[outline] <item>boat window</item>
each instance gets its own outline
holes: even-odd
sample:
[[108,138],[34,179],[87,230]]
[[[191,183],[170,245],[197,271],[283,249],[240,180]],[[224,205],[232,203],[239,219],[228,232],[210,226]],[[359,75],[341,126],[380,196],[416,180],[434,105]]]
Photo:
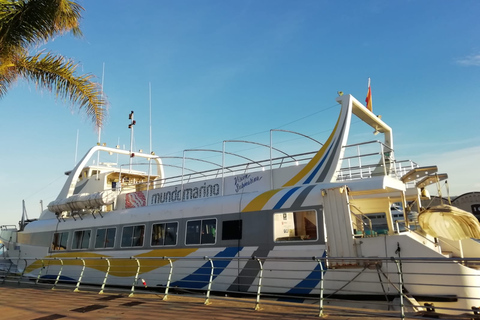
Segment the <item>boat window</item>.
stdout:
[[222,240],[241,240],[242,238],[242,220],[231,220],[229,221],[224,221],[222,225]]
[[199,220],[189,221],[187,223],[186,244],[214,244],[216,239],[216,219],[207,219],[203,220]]
[[116,228],[103,228],[97,230],[95,244],[95,248],[113,248],[115,240]]
[[318,239],[317,232],[317,216],[315,210],[308,210],[304,211],[274,213],[274,237],[275,241],[297,241],[316,240]]
[[67,246],[68,234],[68,232],[58,232],[54,233],[52,244],[52,250],[65,250]]
[[89,245],[90,239],[91,230],[83,230],[79,231],[75,231],[74,233],[74,237],[72,247],[72,249],[88,249]]
[[139,247],[143,246],[144,237],[145,225],[136,225],[134,226],[127,226],[123,228],[121,246],[124,247]]
[[177,241],[177,237],[178,223],[176,222],[169,223],[163,223],[153,224],[152,228],[151,241],[151,246],[166,245],[176,245]]

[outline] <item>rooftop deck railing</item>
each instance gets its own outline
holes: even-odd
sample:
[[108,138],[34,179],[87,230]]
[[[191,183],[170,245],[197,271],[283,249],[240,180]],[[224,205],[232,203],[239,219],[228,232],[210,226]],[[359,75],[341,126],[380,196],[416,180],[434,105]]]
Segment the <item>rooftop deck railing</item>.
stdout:
[[[63,286],[75,290],[96,290],[100,293],[127,291],[131,296],[144,293],[161,294],[163,301],[173,294],[202,295],[206,304],[223,296],[240,296],[252,298],[252,307],[259,309],[261,301],[281,301],[304,302],[305,308],[318,307],[318,314],[322,317],[325,304],[345,305],[380,310],[397,310],[396,317],[403,319],[407,317],[435,318],[444,313],[465,314],[465,319],[478,318],[479,309],[475,302],[480,296],[476,296],[480,290],[469,277],[478,277],[478,275],[440,274],[428,266],[457,263],[459,259],[415,258],[376,258],[274,257],[245,257],[241,258],[197,257],[134,257],[126,258],[104,257],[85,257],[79,256],[36,259],[24,257],[13,260],[0,260],[0,284],[11,282],[20,284],[27,283],[52,287]],[[445,302],[463,301],[470,307],[465,309],[441,307],[430,301]],[[413,294],[409,288],[434,286],[436,294]],[[244,265],[245,273],[226,272],[230,263]],[[369,303],[359,300],[359,289],[364,296],[377,296],[376,300]],[[461,259],[464,264],[479,265],[480,259]],[[465,289],[466,295],[447,294],[459,288]],[[442,284],[432,284],[431,279],[435,277],[445,279]],[[371,290],[379,285],[383,291],[383,297]],[[33,271],[27,274],[24,267],[33,265]],[[192,277],[192,265],[200,266]],[[336,265],[334,269],[329,268],[330,264]],[[373,285],[368,280],[376,279]],[[418,267],[409,268],[413,263]],[[118,285],[119,278],[123,284]],[[337,267],[343,264],[346,268]],[[453,315],[446,318],[453,319]]]
[[[278,157],[260,160],[255,160],[230,152],[206,149],[187,149],[182,157],[170,156],[162,158],[164,167],[173,169],[180,173],[170,176],[155,180],[155,185],[160,185],[164,187],[173,186],[179,186],[189,183],[211,179],[221,178],[254,172],[278,169],[288,166],[299,166],[308,163],[318,151],[295,154],[288,154]],[[360,143],[344,146],[344,156],[341,160],[342,166],[337,173],[337,181],[346,181],[370,178],[374,176],[387,175],[399,178],[413,168],[418,167],[416,163],[407,160],[401,161],[395,161],[394,151],[379,140]],[[192,157],[187,155],[196,152],[218,153],[222,155],[222,164],[205,159]],[[225,156],[230,156],[248,161],[236,164],[225,166]],[[188,166],[186,161],[209,166],[210,169],[199,170]],[[135,166],[150,165],[147,163],[140,163]],[[167,162],[169,160],[176,160],[177,164]],[[247,141],[224,141],[228,142],[240,142],[247,143]],[[273,148],[270,150],[281,151]],[[258,144],[264,147],[269,146]]]

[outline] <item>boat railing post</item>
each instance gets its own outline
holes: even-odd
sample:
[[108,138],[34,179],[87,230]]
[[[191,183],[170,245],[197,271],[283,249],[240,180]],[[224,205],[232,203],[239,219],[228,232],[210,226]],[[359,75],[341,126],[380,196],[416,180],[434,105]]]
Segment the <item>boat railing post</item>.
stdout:
[[386,166],[384,145],[381,143],[380,142],[381,152],[381,158],[383,167],[384,175],[385,176],[387,176],[387,170]]
[[4,277],[3,278],[2,284],[4,284],[10,272],[11,268],[13,264],[13,262],[10,258],[10,263],[9,267],[6,272]]
[[61,265],[59,272],[58,272],[56,280],[52,288],[52,290],[54,290],[60,278],[63,268],[64,264],[62,259],[60,258],[55,258],[55,259],[60,261]]
[[167,257],[164,257],[164,259],[168,259],[170,265],[170,269],[168,278],[166,286],[164,295],[163,300],[167,300],[168,293],[170,285],[173,272],[173,263],[171,259]]
[[137,263],[137,269],[133,284],[132,283],[131,292],[129,296],[129,297],[133,297],[134,295],[135,286],[138,281],[138,277],[140,272],[141,265],[139,259],[135,257],[131,257],[131,259],[135,259]]
[[323,317],[323,313],[324,297],[324,271],[321,258],[317,258],[313,257],[317,262],[319,264],[320,274],[320,292],[319,311],[319,317]]
[[107,268],[103,282],[99,294],[103,294],[104,293],[104,289],[106,284],[110,269],[111,264],[109,259],[107,258],[103,258],[103,257],[100,259],[105,259],[107,262]]
[[404,303],[403,298],[403,276],[401,268],[401,261],[392,257],[391,259],[395,262],[397,269],[399,280],[399,293],[400,303],[401,315],[401,319],[405,319]]
[[209,282],[207,290],[206,298],[204,304],[206,305],[210,304],[209,300],[212,283],[213,279],[214,271],[214,264],[212,260],[212,259],[207,256],[205,256],[204,259],[206,260],[208,259],[210,263],[211,267],[210,278],[209,277]]
[[256,260],[259,264],[260,270],[259,274],[259,278],[257,290],[256,302],[255,306],[255,310],[260,310],[260,298],[262,285],[263,273],[263,264],[261,260],[255,257],[252,257],[252,259]]
[[223,141],[222,150],[222,172],[221,176],[222,184],[221,196],[223,196],[224,195],[225,181],[224,182],[225,176],[225,147],[226,141]]
[[83,258],[79,257],[76,258],[82,260],[83,266],[81,271],[77,282],[76,287],[74,290],[74,292],[79,292],[79,289],[81,281],[83,277],[84,272],[86,265],[85,260]]
[[352,177],[352,172],[351,159],[348,159],[348,170],[349,178],[351,181]]
[[360,178],[363,179],[363,171],[362,167],[361,154],[360,147],[361,146],[357,145],[357,149],[358,163]]
[[27,267],[27,259],[23,259],[25,263],[25,267],[23,268],[22,273],[18,280],[18,284],[20,284],[22,278],[23,278],[25,271]]
[[273,139],[273,131],[271,128],[270,133],[270,169],[270,190],[272,190],[274,189],[273,176],[273,166],[272,157]]
[[42,261],[42,267],[41,267],[37,276],[37,278],[35,282],[35,284],[38,284],[41,277],[42,271],[43,270],[45,266],[44,264],[44,260],[42,258],[41,263]]
[[185,165],[185,155],[186,151],[184,150],[183,149],[182,166],[181,183],[181,201],[183,201],[184,189],[184,185]]

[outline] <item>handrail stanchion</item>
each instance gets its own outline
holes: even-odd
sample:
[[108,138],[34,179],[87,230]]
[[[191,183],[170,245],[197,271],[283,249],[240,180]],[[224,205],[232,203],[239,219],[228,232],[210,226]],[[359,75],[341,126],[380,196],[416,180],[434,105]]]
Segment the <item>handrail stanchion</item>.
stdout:
[[106,284],[110,269],[111,263],[110,265],[110,260],[108,258],[104,258],[102,256],[102,259],[105,259],[107,262],[107,269],[105,275],[105,279],[104,277],[103,283],[101,287],[101,292],[100,290],[99,294],[103,294],[104,293],[104,289]]
[[83,267],[80,274],[79,278],[77,282],[76,287],[74,290],[74,292],[79,292],[79,288],[84,272],[86,265],[85,260],[83,258],[79,257],[77,257],[77,259],[81,259],[83,264]]
[[399,278],[399,287],[400,303],[401,315],[401,319],[405,319],[404,303],[403,298],[403,276],[401,268],[401,261],[396,259],[392,257],[391,259],[395,262],[396,265]]
[[27,259],[23,259],[25,263],[25,267],[23,268],[22,273],[18,280],[18,284],[20,284],[22,278],[23,278],[25,271],[27,267]]
[[206,299],[204,303],[206,305],[210,304],[209,300],[212,283],[213,279],[214,271],[214,265],[212,259],[207,256],[205,256],[204,259],[208,259],[211,265],[211,270],[208,287],[207,290]]
[[41,277],[42,270],[43,270],[45,266],[44,264],[44,260],[42,258],[41,263],[42,261],[42,266],[39,271],[37,278],[35,282],[35,284],[38,284]]
[[255,257],[251,257],[256,260],[259,264],[260,269],[258,286],[257,291],[257,295],[256,299],[255,310],[260,310],[260,299],[262,283],[263,275],[263,265],[261,260]]
[[320,270],[320,292],[319,311],[319,317],[323,317],[323,313],[324,297],[324,271],[321,258],[317,258],[316,261],[318,262]]
[[384,175],[385,176],[387,176],[387,171],[385,157],[384,147],[383,144],[380,144],[381,152],[381,159],[383,167]]
[[167,299],[169,289],[173,272],[173,264],[171,259],[166,257],[163,257],[163,259],[168,259],[170,265],[170,269],[168,278],[167,282],[163,299],[164,300],[166,301]]
[[60,261],[61,265],[60,269],[55,282],[52,288],[52,290],[54,290],[60,278],[63,268],[64,264],[62,259],[58,258],[55,258],[55,259]]
[[13,260],[10,259],[10,264],[8,270],[7,270],[2,282],[2,284],[4,284],[6,280],[6,279],[10,273],[11,268],[13,264]]
[[138,281],[138,277],[140,272],[141,265],[139,259],[134,257],[131,257],[131,259],[135,259],[137,263],[137,269],[133,284],[132,283],[131,292],[129,295],[129,297],[133,297],[134,295],[135,286]]

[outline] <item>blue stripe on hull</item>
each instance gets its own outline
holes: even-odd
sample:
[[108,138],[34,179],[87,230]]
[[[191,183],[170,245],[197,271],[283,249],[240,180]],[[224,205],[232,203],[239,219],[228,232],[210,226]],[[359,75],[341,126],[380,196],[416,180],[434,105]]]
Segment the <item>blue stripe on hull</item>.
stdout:
[[[303,280],[296,285],[296,286],[289,290],[286,294],[299,295],[306,295],[311,293],[311,292],[319,283],[327,269],[326,266],[325,261],[321,262],[323,272],[320,271],[320,266],[318,263],[311,273]],[[299,299],[292,298],[294,299],[284,298],[279,299],[279,301],[290,302],[298,302]],[[323,253],[322,258],[326,258],[326,252]]]
[[[47,275],[43,275],[39,278],[42,280],[56,280],[58,275],[54,275],[46,274]],[[59,281],[63,281],[74,282],[76,283],[78,279],[75,279],[62,275],[59,277]]]
[[288,191],[278,202],[274,207],[273,209],[280,209],[283,205],[295,191],[299,189],[301,187],[295,187]]
[[[195,289],[200,289],[208,285],[210,279],[211,271],[211,263],[208,261],[194,272],[188,276],[178,281],[173,282],[171,285],[173,287],[177,287]],[[228,265],[232,261],[231,258],[235,257],[244,247],[229,247],[215,255],[215,258],[230,258],[226,260],[212,260],[214,266],[213,279],[215,279]]]

